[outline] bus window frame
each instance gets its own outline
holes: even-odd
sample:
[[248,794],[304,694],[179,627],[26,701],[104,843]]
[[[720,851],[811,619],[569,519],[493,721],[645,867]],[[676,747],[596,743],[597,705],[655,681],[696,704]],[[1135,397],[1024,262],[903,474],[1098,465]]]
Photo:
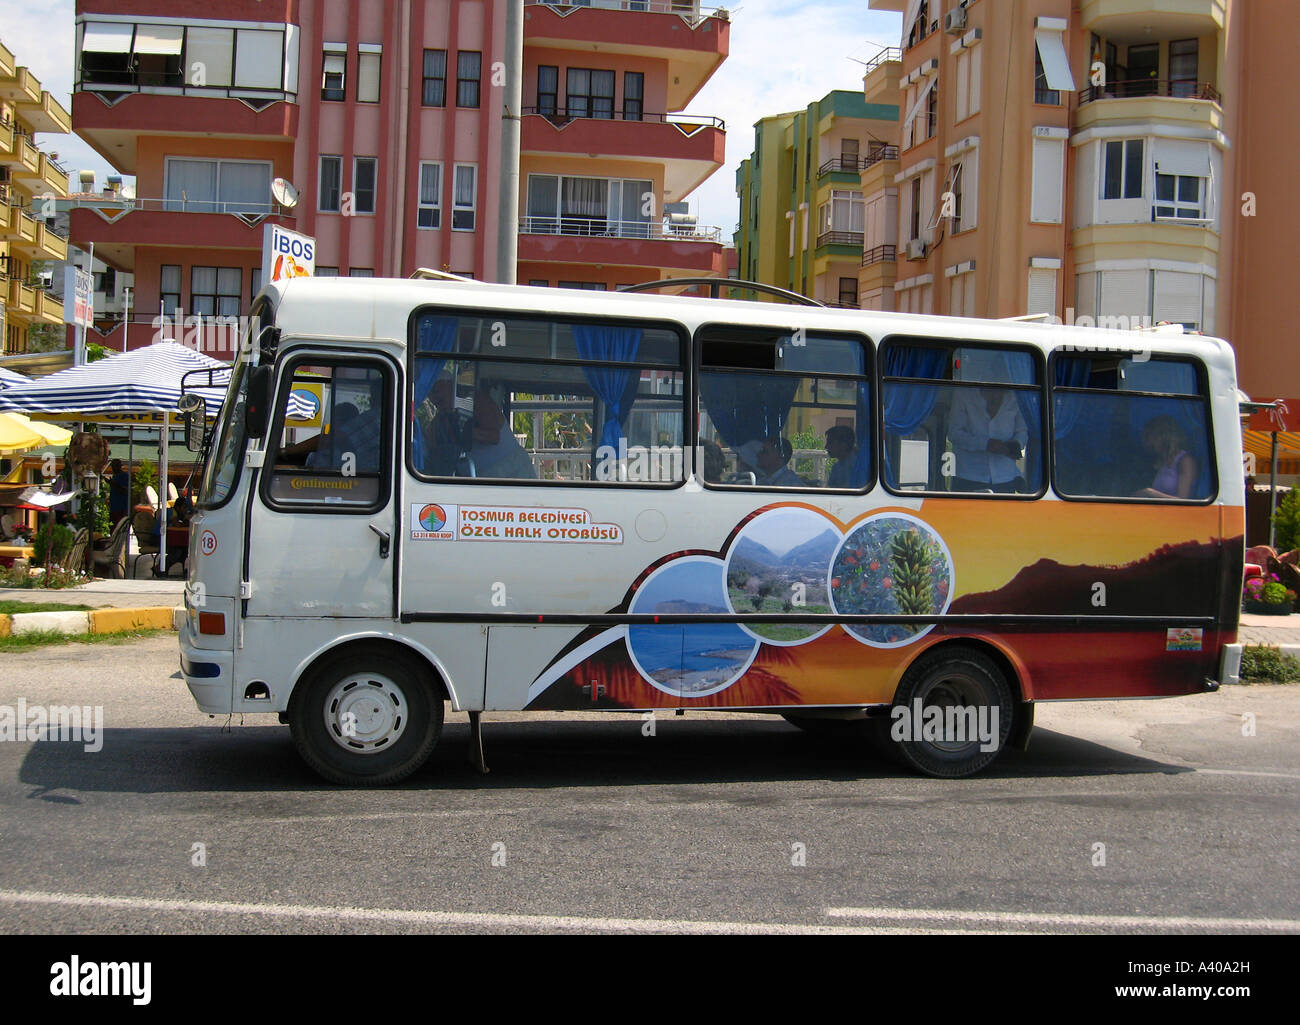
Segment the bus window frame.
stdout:
[[[1191,507],[1217,504],[1220,492],[1214,416],[1209,387],[1209,371],[1203,360],[1195,355],[1169,352],[1156,353],[1148,349],[1115,350],[1079,348],[1051,350],[1048,361],[1049,381],[1049,407],[1047,416],[1052,446],[1050,469],[1052,491],[1060,500],[1070,502]],[[1103,356],[1132,360],[1137,355],[1146,355],[1146,361],[1191,363],[1198,379],[1196,396],[1144,391],[1111,391],[1102,389],[1061,387],[1060,391],[1067,393],[1109,394],[1168,399],[1199,400],[1206,416],[1208,448],[1207,456],[1211,469],[1210,496],[1204,499],[1157,498],[1135,496],[1082,496],[1069,494],[1061,490],[1056,479],[1055,435],[1054,426],[1055,396],[1058,388],[1055,384],[1055,367],[1058,359]]]
[[[401,370],[398,362],[382,352],[314,345],[308,342],[281,351],[277,364],[278,379],[267,438],[266,454],[267,464],[263,466],[258,485],[259,497],[264,507],[281,514],[321,513],[374,516],[392,503],[395,492],[394,436],[398,426],[395,421],[395,399],[400,390]],[[270,493],[271,478],[278,472],[274,463],[283,433],[289,395],[298,367],[305,364],[313,366],[354,366],[367,363],[376,365],[385,374],[384,393],[386,415],[394,418],[381,438],[380,476],[382,485],[375,502],[365,505],[330,502],[297,502],[285,504]],[[270,450],[274,438],[275,451]]]
[[[407,380],[404,390],[404,455],[406,471],[413,480],[428,484],[472,485],[491,487],[628,489],[666,491],[683,487],[691,476],[688,465],[691,384],[689,370],[690,334],[684,325],[676,321],[626,317],[606,317],[471,307],[446,306],[427,303],[416,307],[408,318],[406,364]],[[419,318],[427,314],[506,321],[530,321],[548,324],[589,324],[595,326],[621,325],[668,330],[678,338],[678,361],[677,365],[643,362],[626,363],[565,358],[540,360],[531,356],[451,352],[439,354],[448,360],[494,363],[628,368],[676,373],[682,375],[682,473],[680,479],[666,482],[602,481],[598,480],[562,481],[542,479],[489,478],[429,475],[418,471],[414,461],[415,431],[409,430],[414,408],[414,387],[417,375],[416,348]]]
[[[974,348],[1027,353],[1034,359],[1040,382],[1036,385],[1000,384],[996,382],[979,382],[986,385],[1022,391],[1037,390],[1040,398],[1040,450],[1045,466],[1036,491],[1027,493],[961,492],[900,489],[890,485],[886,475],[881,473],[881,484],[888,494],[905,498],[936,498],[948,500],[985,500],[1030,502],[1042,500],[1048,494],[1050,473],[1045,464],[1051,457],[1049,416],[1046,406],[1050,399],[1046,375],[1049,369],[1045,351],[1040,347],[1017,342],[956,338],[949,336],[890,334],[880,340],[879,347],[881,354],[890,342],[912,342],[921,347]],[[879,457],[883,467],[886,444],[883,395],[885,382],[923,383],[930,382],[939,387],[952,386],[965,387],[967,383],[941,379],[885,377],[884,371],[885,361],[882,354],[876,362],[879,368],[877,413],[879,441]]]
[[[857,342],[863,350],[863,371],[861,375],[756,370],[752,368],[719,368],[708,372],[763,373],[814,379],[831,379],[866,383],[868,388],[868,414],[870,419],[872,407],[879,405],[879,395],[875,372],[877,361],[875,344],[870,336],[862,332],[839,329],[808,328],[804,325],[776,324],[760,325],[710,321],[698,326],[692,337],[692,376],[691,383],[693,418],[691,449],[693,453],[700,453],[700,383],[704,367],[702,361],[704,334],[711,330],[724,330],[739,335],[753,335],[792,334],[802,328],[807,334]],[[705,489],[731,494],[784,493],[804,495],[863,496],[874,490],[879,476],[876,443],[870,439],[871,457],[866,485],[858,488],[800,487],[754,484],[729,484],[704,480],[701,467],[693,467],[693,474]]]

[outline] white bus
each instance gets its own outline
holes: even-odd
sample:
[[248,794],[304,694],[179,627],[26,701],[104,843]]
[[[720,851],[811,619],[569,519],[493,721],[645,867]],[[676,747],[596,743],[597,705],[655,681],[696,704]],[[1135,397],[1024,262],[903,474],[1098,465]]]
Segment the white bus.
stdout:
[[1034,701],[1197,693],[1233,676],[1243,557],[1243,485],[1233,351],[1219,339],[711,299],[505,286],[456,280],[295,279],[260,294],[213,434],[191,539],[186,622],[180,635],[182,673],[199,707],[210,714],[278,713],[309,765],[332,782],[384,786],[415,772],[438,742],[446,705],[469,713],[475,744],[483,710],[730,710],[779,714],[801,729],[881,735],[914,771],[950,778],[979,772],[1006,746],[1027,743]]

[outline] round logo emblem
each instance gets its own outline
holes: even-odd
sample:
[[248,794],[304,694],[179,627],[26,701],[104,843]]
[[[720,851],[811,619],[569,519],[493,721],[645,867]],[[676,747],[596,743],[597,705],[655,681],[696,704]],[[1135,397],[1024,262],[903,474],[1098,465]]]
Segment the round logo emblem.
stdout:
[[425,505],[420,511],[419,518],[420,525],[423,529],[430,532],[435,532],[443,529],[447,521],[445,510],[440,505],[434,504]]
[[200,548],[203,555],[211,555],[216,551],[218,544],[215,534],[210,530],[204,530],[200,538]]

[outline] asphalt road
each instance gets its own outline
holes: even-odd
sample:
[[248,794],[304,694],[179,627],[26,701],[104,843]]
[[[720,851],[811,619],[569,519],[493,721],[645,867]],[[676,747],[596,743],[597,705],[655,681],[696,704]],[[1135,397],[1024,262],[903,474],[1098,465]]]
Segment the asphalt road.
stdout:
[[[0,742],[0,932],[403,932],[932,930],[1042,932],[1300,932],[1300,687],[1244,687],[1190,698],[1044,706],[1028,753],[1007,753],[983,776],[957,783],[917,778],[849,743],[809,737],[771,716],[661,716],[650,738],[633,715],[493,716],[486,723],[487,777],[466,764],[466,717],[452,714],[435,757],[418,776],[388,791],[344,790],[322,783],[298,760],[287,729],[255,717],[228,725],[198,713],[176,671],[176,640],[168,635],[122,647],[74,645],[0,657],[0,703],[103,705],[103,749],[92,754],[73,742]],[[1243,736],[1243,713],[1253,713],[1255,736]]]

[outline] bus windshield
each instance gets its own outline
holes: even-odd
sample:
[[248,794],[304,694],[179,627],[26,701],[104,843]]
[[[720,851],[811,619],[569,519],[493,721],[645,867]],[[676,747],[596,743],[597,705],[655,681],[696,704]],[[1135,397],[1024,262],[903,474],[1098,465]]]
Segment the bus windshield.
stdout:
[[233,489],[236,482],[245,442],[245,413],[247,390],[248,344],[242,345],[232,369],[230,385],[215,428],[216,440],[204,471],[199,501],[201,508],[214,508],[223,504]]

